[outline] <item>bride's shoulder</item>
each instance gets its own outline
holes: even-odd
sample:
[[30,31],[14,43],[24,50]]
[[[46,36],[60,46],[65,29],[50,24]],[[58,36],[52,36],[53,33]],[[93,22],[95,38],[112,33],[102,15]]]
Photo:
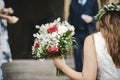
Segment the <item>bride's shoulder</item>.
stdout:
[[86,39],[93,40],[94,40],[95,37],[102,37],[102,36],[101,32],[97,32],[93,33],[87,36]]
[[86,37],[85,39],[85,43],[89,43],[94,44],[94,37],[96,36],[100,36],[101,34],[101,32],[98,32],[91,34]]
[[92,35],[88,35],[85,39],[84,45],[85,44],[89,45],[87,44],[92,45],[94,44],[94,42],[93,35],[95,34],[90,34]]
[[93,40],[94,36],[99,34],[101,32],[95,32],[97,33],[93,33],[89,35],[84,39],[86,40],[91,41],[95,40],[94,39]]
[[[95,45],[93,37],[93,34],[90,34],[92,35],[88,35],[85,39],[84,44],[84,55],[90,56],[93,55],[91,56],[96,56],[95,49]],[[92,54],[89,54],[90,53]]]

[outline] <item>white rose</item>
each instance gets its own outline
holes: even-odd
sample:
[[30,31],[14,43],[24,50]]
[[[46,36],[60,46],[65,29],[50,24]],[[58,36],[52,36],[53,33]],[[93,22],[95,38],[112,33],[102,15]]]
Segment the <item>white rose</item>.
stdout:
[[63,26],[59,25],[58,28],[58,33],[61,34],[62,34],[68,31],[68,28],[67,27],[62,25]]

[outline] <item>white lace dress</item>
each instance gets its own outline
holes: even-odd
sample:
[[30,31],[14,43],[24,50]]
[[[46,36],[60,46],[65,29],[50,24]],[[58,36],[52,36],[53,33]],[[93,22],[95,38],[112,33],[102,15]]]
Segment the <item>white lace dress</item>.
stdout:
[[117,69],[114,63],[113,62],[112,58],[108,53],[107,49],[105,45],[105,41],[101,34],[101,32],[97,32],[99,33],[95,33],[94,36],[95,45],[96,49],[97,59],[98,65],[98,69],[97,80],[120,80],[120,69]]

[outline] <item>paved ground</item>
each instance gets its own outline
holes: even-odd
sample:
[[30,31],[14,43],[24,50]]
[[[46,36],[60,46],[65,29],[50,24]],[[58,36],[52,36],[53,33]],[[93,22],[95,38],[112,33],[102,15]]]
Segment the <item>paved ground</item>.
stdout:
[[[4,80],[70,80],[68,77],[64,76],[60,77],[56,77],[56,69],[53,64],[52,61],[53,60],[47,60],[44,62],[42,62],[34,60],[13,60],[13,62],[5,64],[2,66],[4,75]],[[69,66],[73,68],[74,68],[74,63],[73,59],[67,59],[66,61]]]

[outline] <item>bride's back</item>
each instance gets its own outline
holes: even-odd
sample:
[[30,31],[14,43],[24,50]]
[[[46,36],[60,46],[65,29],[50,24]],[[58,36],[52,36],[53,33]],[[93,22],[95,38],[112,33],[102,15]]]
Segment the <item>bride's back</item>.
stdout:
[[119,69],[117,68],[116,67],[113,61],[111,56],[109,54],[107,50],[107,49],[104,38],[102,37],[101,32],[97,32],[99,33],[95,33],[94,36],[95,45],[96,51],[97,56],[98,68],[97,80],[119,80],[120,78],[120,67]]

